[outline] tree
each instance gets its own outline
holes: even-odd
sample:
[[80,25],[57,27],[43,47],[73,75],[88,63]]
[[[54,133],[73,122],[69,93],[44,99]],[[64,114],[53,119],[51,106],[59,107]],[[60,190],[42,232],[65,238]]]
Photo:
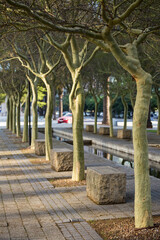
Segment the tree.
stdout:
[[1,87],[0,89],[0,105],[5,101],[6,95],[3,91]]
[[29,93],[29,85],[27,80],[27,78],[25,82],[26,86],[26,91],[25,98],[24,102],[25,102],[24,119],[24,123],[23,132],[22,142],[28,142],[28,123],[29,107],[30,107],[29,104],[30,100],[29,102],[29,96],[30,98]]
[[[31,76],[27,75],[28,80],[31,82],[33,89],[32,89],[33,96],[35,99],[34,104],[35,102],[36,108],[34,105],[36,122],[37,123],[37,80],[39,78],[42,80],[45,85],[47,93],[47,109],[45,117],[45,142],[46,156],[46,160],[50,160],[50,149],[52,149],[52,122],[53,102],[53,80],[54,82],[53,74],[51,75],[52,71],[56,68],[60,61],[61,57],[54,63],[50,61],[47,54],[50,49],[50,47],[48,51],[48,47],[44,41],[42,42],[36,40],[36,46],[38,50],[39,61],[34,61],[33,55],[32,54],[28,46],[27,47],[28,50],[33,64],[31,64],[28,58],[28,57],[23,54],[19,53],[19,49],[16,49],[16,53],[18,54],[19,58],[19,59],[24,67],[29,70],[29,71],[34,77],[33,76],[34,81],[29,77]],[[33,128],[35,128],[35,134],[37,133],[37,129],[36,131],[37,125]],[[32,141],[36,139],[37,136],[34,137],[34,139],[32,135]],[[33,106],[33,102],[32,100],[32,104]],[[55,57],[54,54],[53,57]]]
[[[28,43],[30,39],[29,38],[28,42],[26,41],[25,34],[18,35],[14,33],[15,34],[9,34],[4,38],[3,42],[6,49],[6,53],[3,57],[4,61],[8,61],[18,59],[22,66],[23,67],[25,67],[25,60],[28,60],[28,65],[32,68],[36,70],[36,67],[37,59],[33,58],[37,55],[36,54],[32,43],[31,47],[34,49],[31,48],[30,47]],[[31,72],[27,71],[25,71],[26,75],[26,78],[30,83],[32,91],[32,113],[33,117],[32,126],[32,131],[31,148],[34,149],[35,147],[35,139],[37,139],[37,118],[38,120],[37,111],[37,77],[32,74]],[[28,133],[26,132],[28,128],[25,124],[23,135],[27,135]],[[26,122],[23,123],[28,124],[27,119],[27,115],[25,115],[24,121]],[[23,39],[23,43],[22,45],[20,39]]]
[[[75,36],[71,35],[67,36],[65,41],[61,44],[54,40],[53,36],[48,34],[47,36],[49,43],[62,52],[67,67],[70,72],[72,79],[72,88],[69,97],[69,103],[73,116],[73,123],[72,121],[73,129],[73,165],[72,180],[77,181],[83,180],[85,177],[84,159],[83,138],[82,134],[83,128],[83,120],[84,98],[84,94],[82,84],[81,71],[92,59],[96,53],[100,49],[97,46],[93,51],[91,55],[87,59],[87,51],[88,41],[81,43]],[[68,50],[70,46],[70,51]],[[82,43],[82,48],[81,46]]]

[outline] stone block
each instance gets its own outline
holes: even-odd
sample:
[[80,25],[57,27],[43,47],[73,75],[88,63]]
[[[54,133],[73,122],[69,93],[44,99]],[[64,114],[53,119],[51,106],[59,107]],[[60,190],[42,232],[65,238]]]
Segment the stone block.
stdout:
[[119,129],[117,132],[117,138],[124,139],[131,139],[132,135],[132,130],[127,130]]
[[99,130],[99,134],[104,135],[109,135],[110,133],[110,128],[108,127],[100,127]]
[[126,198],[126,174],[121,172],[118,170],[114,168],[106,166],[101,166],[97,167],[88,167],[87,170],[87,186],[86,188],[88,197],[96,203],[99,204],[109,204],[124,203]]
[[86,131],[89,132],[94,132],[94,126],[92,125],[86,125]]
[[36,139],[35,142],[35,154],[41,156],[45,156],[45,139]]
[[51,149],[50,154],[50,158],[51,166],[54,170],[58,172],[63,171],[72,171],[73,165],[73,151],[69,149],[65,148],[58,148],[56,149]]

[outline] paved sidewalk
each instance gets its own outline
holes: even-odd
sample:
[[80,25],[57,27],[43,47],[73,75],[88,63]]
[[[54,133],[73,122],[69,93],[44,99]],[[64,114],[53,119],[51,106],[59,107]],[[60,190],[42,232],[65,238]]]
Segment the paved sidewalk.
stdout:
[[21,140],[17,138],[8,131],[6,130],[0,130],[0,191],[0,240],[39,240],[43,239],[62,240],[67,239],[72,240],[93,240],[93,239],[97,240],[101,239],[99,236],[90,226],[66,200],[47,180],[27,158],[20,148],[20,147],[26,147],[25,144],[20,143]]
[[[86,221],[89,220],[107,219],[123,217],[132,217],[134,214],[134,179],[133,170],[119,165],[113,162],[85,152],[85,160],[86,166],[104,165],[109,166],[113,166],[122,170],[127,173],[127,200],[125,204],[107,205],[96,205],[86,196],[86,186],[72,187],[64,187],[54,188],[47,179],[55,178],[71,177],[71,172],[58,173],[52,170],[49,163],[45,162],[33,164],[31,162],[31,156],[35,161],[36,157],[34,154],[27,154],[27,145],[22,142],[7,130],[0,130],[0,212],[0,240],[6,240],[10,239],[21,240],[42,240],[40,239],[67,240],[98,240],[102,238],[94,231]],[[152,198],[152,211],[153,215],[160,214],[160,180],[151,176]],[[54,147],[65,144],[61,143],[54,139]],[[39,137],[45,137],[42,133]],[[45,160],[45,156],[40,159]],[[73,148],[70,144],[68,147]]]

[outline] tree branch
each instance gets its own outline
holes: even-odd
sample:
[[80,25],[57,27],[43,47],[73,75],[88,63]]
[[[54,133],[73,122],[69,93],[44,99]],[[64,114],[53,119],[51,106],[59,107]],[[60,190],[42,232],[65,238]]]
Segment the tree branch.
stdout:
[[57,67],[57,65],[60,63],[62,56],[61,54],[57,62],[51,67],[50,63],[48,66],[49,70],[49,71],[45,73],[45,76],[49,75],[52,71],[53,69]]
[[46,20],[42,15],[42,18],[38,12],[34,12],[34,10],[30,9],[31,8],[26,5],[21,3],[18,3],[12,0],[6,0],[6,2],[12,6],[13,6],[19,9],[23,10],[30,16],[39,22],[40,22],[46,26],[47,26],[51,29],[55,31],[57,31],[67,33],[77,33],[81,34],[85,36],[92,37],[98,39],[102,39],[101,34],[99,33],[95,33],[94,31],[90,30],[88,30],[85,28],[74,26],[76,27],[67,27],[61,26],[57,24],[54,23],[54,20],[53,22]]
[[84,62],[83,67],[84,67],[92,60],[95,55],[100,49],[99,45],[98,47],[96,47],[88,59]]
[[130,4],[130,5],[125,12],[118,17],[113,20],[112,23],[113,25],[117,25],[118,24],[128,17],[135,9],[136,8],[140,5],[143,0],[136,0],[134,3]]

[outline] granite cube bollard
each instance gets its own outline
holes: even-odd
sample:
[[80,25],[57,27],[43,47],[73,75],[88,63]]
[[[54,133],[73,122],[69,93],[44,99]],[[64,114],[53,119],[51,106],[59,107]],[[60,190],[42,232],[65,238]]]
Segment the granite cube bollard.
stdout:
[[50,152],[50,158],[51,166],[54,170],[58,172],[63,171],[72,171],[73,167],[73,151],[69,149],[65,148],[58,148],[56,149],[51,149]]
[[45,156],[45,139],[36,139],[35,142],[35,154],[41,156]]
[[94,132],[94,126],[92,125],[86,125],[86,131],[89,132]]
[[132,135],[132,130],[128,130],[118,129],[117,132],[117,138],[124,139],[131,139]]
[[121,172],[117,169],[107,166],[99,166],[97,167],[88,167],[87,170],[87,185],[86,189],[87,193],[87,196],[96,203],[99,204],[109,204],[124,203],[126,198],[126,174],[122,172]]
[[99,130],[99,134],[104,135],[109,135],[110,133],[110,128],[108,127],[100,127]]

